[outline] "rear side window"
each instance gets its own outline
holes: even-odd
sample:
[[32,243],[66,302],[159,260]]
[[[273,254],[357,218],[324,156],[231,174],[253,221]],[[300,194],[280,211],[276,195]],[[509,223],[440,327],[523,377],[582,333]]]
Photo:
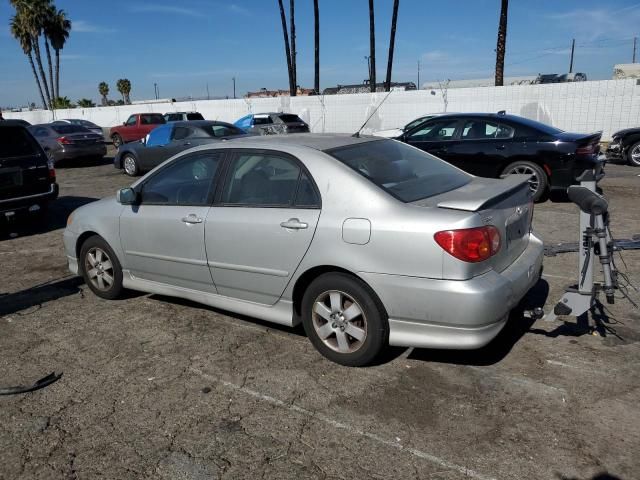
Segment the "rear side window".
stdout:
[[156,128],[150,132],[149,137],[146,143],[147,147],[156,146],[161,146],[169,144],[170,138],[171,130],[170,126],[162,126]]
[[196,131],[196,136],[203,136],[202,131],[206,136],[215,137],[222,137],[238,135],[244,135],[245,132],[236,127],[221,125],[208,125],[204,126],[200,126]]
[[435,157],[415,148],[393,140],[381,140],[328,150],[327,153],[345,164],[381,188],[400,200],[406,203],[430,197],[456,189],[470,182],[472,176]]
[[254,119],[253,124],[256,125],[266,125],[274,123],[270,116],[254,116]]
[[89,131],[84,127],[79,125],[67,124],[52,124],[51,127],[56,133],[61,134],[83,133],[87,133]]
[[167,122],[178,121],[180,121],[182,118],[183,117],[179,114],[166,114],[164,117]]
[[204,117],[199,113],[191,113],[187,114],[187,120],[204,120]]
[[35,140],[31,136],[25,128],[19,127],[0,127],[0,158],[5,158],[36,155],[40,153],[40,151]]
[[297,115],[291,114],[280,114],[278,116],[281,121],[285,123],[298,123],[303,122]]
[[141,124],[161,124],[165,123],[165,120],[163,116],[159,114],[143,114],[145,115],[141,115]]
[[498,139],[505,139],[512,138],[514,134],[514,128],[508,125],[490,121],[480,120],[470,120],[465,123],[462,132],[461,138],[464,140],[475,140]]

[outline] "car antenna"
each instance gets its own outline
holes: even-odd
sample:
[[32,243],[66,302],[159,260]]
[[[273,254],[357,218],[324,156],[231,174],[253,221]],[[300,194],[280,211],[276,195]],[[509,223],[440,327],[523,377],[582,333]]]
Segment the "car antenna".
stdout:
[[390,89],[386,96],[383,99],[369,116],[363,124],[358,130],[357,132],[352,135],[352,137],[358,138],[360,137],[360,133],[362,130],[373,116],[387,99],[392,92],[393,90]]

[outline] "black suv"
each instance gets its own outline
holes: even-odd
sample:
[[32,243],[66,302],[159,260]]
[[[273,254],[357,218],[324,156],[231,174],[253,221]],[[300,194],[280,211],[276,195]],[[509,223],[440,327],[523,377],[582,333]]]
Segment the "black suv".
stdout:
[[447,114],[437,116],[415,125],[401,135],[398,139],[438,157],[474,175],[493,178],[498,178],[511,174],[531,174],[530,184],[536,202],[551,192],[566,193],[567,186],[578,183],[577,178],[587,169],[599,168],[602,164],[598,157],[601,132],[590,134],[569,133],[548,125],[521,117],[500,112],[496,114],[483,113]]
[[57,198],[58,190],[53,163],[48,157],[38,143],[23,124],[10,120],[0,122],[0,217],[10,218],[20,211],[37,212],[45,208],[49,202]]

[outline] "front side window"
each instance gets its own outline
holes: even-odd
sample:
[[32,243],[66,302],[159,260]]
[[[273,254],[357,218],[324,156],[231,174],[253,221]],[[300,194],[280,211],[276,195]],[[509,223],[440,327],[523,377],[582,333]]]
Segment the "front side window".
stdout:
[[142,204],[182,206],[206,206],[211,204],[215,182],[222,156],[220,153],[203,153],[181,159],[172,163],[148,179],[142,186],[140,194]]
[[[281,207],[294,206],[299,185],[308,184],[302,187],[305,191],[300,193],[300,201],[311,206],[317,203],[317,195],[308,177],[303,173],[299,165],[293,160],[275,154],[253,153],[245,153],[237,156],[232,162],[222,198],[223,203],[233,205],[247,205]],[[308,188],[313,188],[313,193],[308,193]]]
[[456,120],[442,120],[444,121],[427,122],[422,127],[418,127],[415,131],[410,134],[408,138],[414,141],[440,141],[453,139],[458,121]]
[[149,135],[148,139],[146,143],[147,147],[158,146],[163,146],[169,144],[170,138],[171,128],[168,126],[160,126],[151,131]]
[[175,140],[182,140],[188,137],[190,132],[189,128],[185,127],[176,127],[174,131],[173,138]]
[[135,115],[131,115],[126,122],[126,126],[135,126],[136,124],[136,117]]
[[368,179],[376,185],[400,200],[407,203],[426,198],[450,191],[460,187],[471,181],[472,176],[433,156],[403,143],[391,140],[380,140],[327,150],[326,152]]

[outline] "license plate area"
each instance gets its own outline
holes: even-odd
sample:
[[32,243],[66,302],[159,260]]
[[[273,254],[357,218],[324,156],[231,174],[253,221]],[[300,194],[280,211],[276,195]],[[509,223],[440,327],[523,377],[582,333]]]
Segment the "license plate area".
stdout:
[[509,248],[513,245],[519,240],[529,233],[528,214],[522,214],[517,218],[513,218],[506,226],[506,239],[507,247]]
[[4,189],[22,186],[23,182],[22,169],[18,168],[5,168],[0,170],[0,189]]

